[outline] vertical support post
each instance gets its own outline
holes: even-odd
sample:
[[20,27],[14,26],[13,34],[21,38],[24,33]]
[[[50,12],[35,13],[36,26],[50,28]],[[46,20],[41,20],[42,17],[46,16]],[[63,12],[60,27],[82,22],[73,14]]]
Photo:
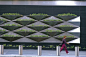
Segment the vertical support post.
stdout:
[[42,46],[38,46],[38,56],[41,56],[42,54]]
[[0,44],[0,56],[2,53],[2,48]]
[[19,55],[22,55],[23,53],[23,46],[21,45],[19,45]]
[[2,45],[0,45],[0,55],[4,53],[4,46]]
[[2,44],[2,54],[4,54],[4,46]]
[[58,46],[56,47],[57,55],[58,56],[60,56],[60,46]]
[[79,55],[79,47],[77,47],[79,46],[75,47],[75,56],[78,57]]

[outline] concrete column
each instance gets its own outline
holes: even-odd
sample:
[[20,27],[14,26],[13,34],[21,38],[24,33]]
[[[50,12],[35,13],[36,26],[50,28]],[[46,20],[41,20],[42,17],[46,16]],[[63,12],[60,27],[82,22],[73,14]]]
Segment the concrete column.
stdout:
[[4,46],[2,45],[0,45],[0,55],[4,53]]
[[79,46],[75,47],[75,56],[78,57],[79,55],[79,47],[77,47]]
[[41,56],[42,54],[42,46],[38,46],[38,56]]
[[57,46],[56,48],[57,56],[60,56],[60,46]]
[[23,46],[21,45],[19,45],[19,55],[22,55],[23,53]]

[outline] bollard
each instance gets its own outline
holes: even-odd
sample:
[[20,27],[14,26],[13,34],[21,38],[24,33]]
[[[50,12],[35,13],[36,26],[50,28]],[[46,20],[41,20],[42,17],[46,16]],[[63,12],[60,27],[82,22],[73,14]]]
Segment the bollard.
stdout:
[[0,45],[0,55],[4,53],[4,46],[2,45]]
[[4,46],[2,44],[2,54],[4,54]]
[[19,55],[22,55],[23,53],[23,46],[21,45],[19,45]]
[[75,47],[75,56],[78,57],[79,55],[79,47],[77,47],[79,46]]
[[41,56],[42,54],[42,46],[38,46],[38,56]]
[[57,46],[56,50],[57,52],[57,56],[60,56],[60,46]]

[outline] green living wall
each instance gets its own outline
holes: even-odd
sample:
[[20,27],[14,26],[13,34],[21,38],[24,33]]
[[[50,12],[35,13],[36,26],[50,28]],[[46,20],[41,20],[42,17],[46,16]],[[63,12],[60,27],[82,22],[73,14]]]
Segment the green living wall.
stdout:
[[[86,15],[85,9],[86,7],[80,6],[39,6],[17,5],[0,5],[0,19],[3,19],[3,21],[0,21],[0,30],[1,28],[0,37],[0,44],[4,45],[6,49],[7,48],[10,48],[8,49],[14,48],[18,48],[19,45],[24,45],[22,46],[26,49],[36,49],[38,45],[40,45],[44,48],[42,49],[48,49],[53,50],[51,49],[56,49],[56,45],[57,47],[61,42],[62,39],[64,35],[67,35],[67,37],[66,41],[68,42],[76,39],[80,39],[80,44],[79,42],[73,43],[73,42],[68,45],[67,46],[68,49],[70,49],[74,50],[75,46],[79,46],[80,50],[86,50],[86,44],[84,43],[86,43],[85,39],[86,41],[85,30],[86,30],[85,27],[86,27],[84,23],[86,22],[86,21],[85,17],[86,19],[85,13]],[[80,27],[80,34],[78,33],[71,33],[67,31],[69,31],[77,28]],[[78,19],[76,18],[80,19],[81,22],[69,22],[69,20]],[[61,17],[62,13],[63,15],[63,16],[67,14],[68,15],[74,15],[70,17],[64,16],[66,17]],[[5,13],[9,13],[10,14],[5,14]],[[38,15],[42,15],[40,16],[38,16]],[[34,13],[35,13],[37,14],[33,14]],[[33,17],[32,15],[33,15],[34,15]],[[35,15],[37,15],[36,17]],[[39,13],[41,14],[38,14]],[[66,14],[63,14],[64,13]],[[12,16],[13,15],[15,16]]]

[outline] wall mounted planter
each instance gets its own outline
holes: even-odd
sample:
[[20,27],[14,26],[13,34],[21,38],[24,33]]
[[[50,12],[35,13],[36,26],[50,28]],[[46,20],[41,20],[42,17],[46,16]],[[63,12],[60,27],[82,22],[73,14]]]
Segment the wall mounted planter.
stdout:
[[64,32],[41,32],[43,33],[53,37],[54,36],[58,35]]
[[50,16],[42,15],[37,15],[33,16],[27,16],[36,20],[42,20]]
[[33,29],[37,31],[40,31],[50,27],[46,26],[28,26],[28,27]]
[[18,31],[14,32],[23,36],[27,36],[34,33],[36,32],[28,32],[30,31],[24,32],[16,32]]
[[80,37],[80,33],[78,32],[69,32],[70,34]]
[[76,27],[55,27],[66,32],[73,29],[78,28]]
[[18,39],[23,38],[21,37],[0,37],[11,42]]
[[42,21],[42,22],[47,24],[51,26],[54,26],[58,24],[62,23],[62,21]]
[[17,18],[22,17],[22,15],[3,15],[0,17],[3,17],[10,20],[13,20]]
[[5,33],[7,33],[7,31],[0,31],[0,35],[1,35]]
[[39,42],[49,38],[50,37],[27,37],[35,41]]
[[37,21],[15,21],[15,22],[25,26],[26,25],[32,24],[33,23]]
[[[76,39],[78,38],[66,38],[66,40],[65,38],[66,42]],[[61,41],[62,41],[63,38],[55,37],[57,39]]]
[[23,26],[1,26],[1,27],[11,31],[22,27]]
[[80,26],[80,22],[68,22],[75,25]]
[[4,23],[9,22],[7,21],[0,20],[0,25]]
[[78,16],[54,16],[56,17],[66,21],[70,20],[77,17]]

